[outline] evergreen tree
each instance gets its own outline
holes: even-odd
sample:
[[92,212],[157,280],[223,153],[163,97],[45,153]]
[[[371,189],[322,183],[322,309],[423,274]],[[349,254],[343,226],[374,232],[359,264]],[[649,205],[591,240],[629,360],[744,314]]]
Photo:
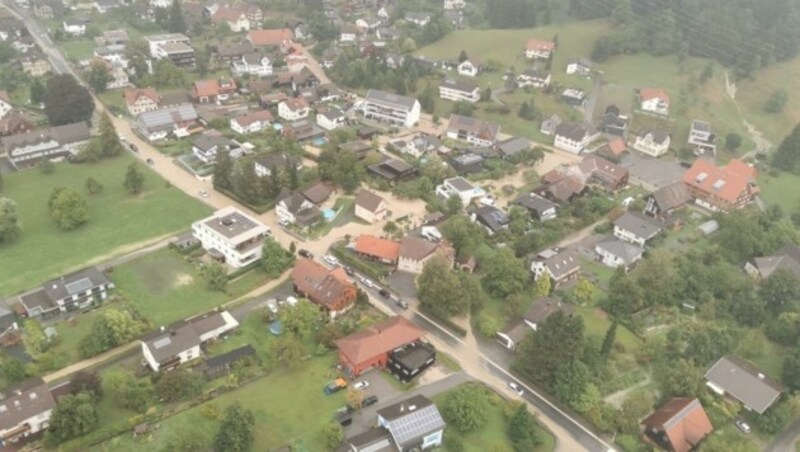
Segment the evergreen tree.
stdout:
[[187,29],[187,25],[184,17],[180,0],[173,0],[172,4],[169,11],[168,24],[168,30],[173,33],[186,33]]
[[96,138],[98,141],[99,147],[103,155],[107,157],[113,157],[121,154],[124,150],[124,148],[110,116],[104,112],[100,117],[98,129],[99,129],[99,134]]
[[226,149],[219,149],[216,155],[216,162],[213,175],[213,186],[220,189],[229,190],[233,187],[231,182],[233,167],[233,161],[230,157],[230,152]]
[[123,184],[124,188],[132,194],[138,194],[142,192],[145,178],[143,172],[141,171],[136,163],[131,163],[127,168],[125,178]]
[[601,348],[601,355],[605,357],[609,356],[612,350],[614,344],[616,332],[618,324],[617,321],[613,321],[606,333],[603,340]]
[[45,87],[40,78],[38,77],[33,78],[29,87],[29,92],[30,100],[31,104],[36,105],[44,102],[45,96]]

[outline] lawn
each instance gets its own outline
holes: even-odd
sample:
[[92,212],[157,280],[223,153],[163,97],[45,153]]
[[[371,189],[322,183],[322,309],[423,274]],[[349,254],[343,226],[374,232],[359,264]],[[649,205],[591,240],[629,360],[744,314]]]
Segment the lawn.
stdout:
[[[603,339],[612,322],[604,312],[598,308],[594,307],[577,307],[576,312],[584,319],[585,331],[586,337],[591,339],[599,344]],[[622,344],[628,353],[632,353],[640,347],[641,343],[638,337],[622,325],[618,325],[616,336],[616,341]]]
[[[134,159],[126,154],[114,159],[86,165],[56,164],[54,174],[44,174],[36,169],[4,175],[3,195],[15,201],[23,231],[19,240],[0,246],[0,296],[6,296],[38,285],[46,280],[88,264],[99,262],[123,254],[154,240],[189,228],[192,222],[208,214],[208,208],[175,188],[166,185],[163,179],[143,166],[145,177],[145,193],[133,197],[121,187],[126,168]],[[85,179],[93,178],[105,187],[101,193],[87,196],[90,217],[87,223],[72,231],[60,231],[50,217],[47,208],[47,200],[55,187],[69,187],[84,192]]]
[[114,113],[119,114],[123,114],[127,115],[128,113],[127,107],[124,100],[124,95],[122,90],[113,90],[109,91],[106,91],[97,95],[103,103]]
[[[466,434],[461,434],[451,427],[447,428],[444,433],[445,437],[450,436],[455,436],[461,439],[465,452],[480,452],[496,450],[513,450],[507,435],[507,420],[503,410],[511,404],[497,394],[491,393],[492,403],[490,410],[484,414],[487,422],[480,430]],[[543,428],[539,428],[539,432],[542,439],[542,444],[530,452],[545,452],[555,450],[555,437]],[[441,409],[449,391],[431,397],[435,404]]]
[[797,174],[786,172],[781,172],[775,177],[764,175],[759,179],[759,185],[761,189],[761,198],[769,205],[779,205],[784,213],[789,214],[797,211],[800,206],[800,196],[797,195],[800,193],[800,178]]
[[78,61],[91,58],[93,54],[96,43],[92,40],[69,40],[60,43],[60,47],[64,54],[67,60],[74,61]]
[[[345,404],[345,391],[329,396],[324,395],[322,388],[334,375],[333,365],[336,361],[333,353],[323,357],[313,358],[304,363],[301,368],[293,371],[278,369],[268,376],[232,392],[223,395],[210,402],[222,410],[235,401],[254,412],[256,424],[254,450],[270,450],[279,448],[291,440],[300,439],[310,451],[327,450],[321,431],[331,420],[335,409]],[[203,405],[188,410],[159,422],[160,428],[147,438],[135,439],[129,434],[119,436],[101,445],[97,450],[118,451],[163,450],[166,439],[176,431],[185,428],[199,428],[215,433],[218,423],[203,415]]]
[[[736,98],[746,113],[749,121],[757,128],[765,133],[766,137],[772,141],[775,149],[783,138],[800,122],[800,89],[800,77],[796,76],[800,73],[800,57],[789,61],[773,65],[761,71],[751,80],[743,80],[737,83],[737,91]],[[785,89],[789,94],[789,99],[782,113],[772,114],[764,112],[763,108],[765,103],[772,93],[779,89]]]
[[123,294],[132,306],[156,325],[161,326],[186,317],[204,312],[246,293],[265,281],[266,276],[259,268],[251,271],[228,285],[226,293],[208,289],[195,264],[187,262],[184,257],[169,249],[163,249],[117,267],[110,276],[115,284],[118,292]]

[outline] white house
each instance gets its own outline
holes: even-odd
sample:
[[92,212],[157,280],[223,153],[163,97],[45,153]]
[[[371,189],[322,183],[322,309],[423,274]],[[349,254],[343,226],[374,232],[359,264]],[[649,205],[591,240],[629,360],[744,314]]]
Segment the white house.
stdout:
[[0,447],[16,450],[15,444],[26,437],[38,434],[48,427],[51,415],[56,403],[46,383],[41,378],[37,377],[26,380],[3,391],[4,395],[0,399]]
[[224,334],[239,326],[238,321],[227,311],[214,311],[189,319],[176,322],[168,326],[163,326],[140,339],[143,358],[153,372],[169,370],[202,356],[201,345],[216,340]]
[[255,219],[233,207],[229,206],[215,212],[211,217],[195,222],[192,226],[193,236],[200,241],[204,249],[214,258],[235,268],[240,268],[260,258],[262,254],[262,245],[266,237],[270,232],[269,228]]
[[108,292],[114,288],[114,284],[96,267],[89,267],[59,277],[44,283],[41,288],[24,294],[19,297],[20,303],[27,317],[35,317],[44,316],[56,312],[68,312],[86,308],[101,303],[107,298]]
[[516,80],[519,87],[525,87],[529,86],[537,88],[544,88],[548,87],[551,81],[551,76],[548,71],[541,69],[535,69],[531,68],[526,70],[517,76]]
[[671,142],[671,138],[668,132],[660,129],[645,129],[636,136],[632,147],[638,151],[653,157],[660,157],[668,152]]
[[301,97],[287,99],[279,103],[278,108],[278,113],[280,117],[288,121],[296,121],[308,117],[310,111],[310,107],[307,101]]
[[286,191],[279,196],[279,200],[275,207],[276,214],[281,224],[296,224],[303,227],[307,226],[319,220],[321,213],[314,203],[309,200],[299,192],[290,193]]
[[17,169],[25,168],[37,165],[43,159],[53,160],[76,155],[91,138],[90,131],[85,122],[80,122],[43,129],[23,133],[0,138],[0,148],[6,155],[10,163]]
[[86,31],[86,26],[85,22],[78,20],[68,19],[63,21],[63,28],[65,32],[73,36],[83,36]]
[[567,75],[577,75],[587,77],[591,74],[592,66],[591,62],[584,58],[579,58],[577,59],[573,59],[568,62],[565,71]]
[[417,99],[409,97],[378,90],[370,89],[367,93],[363,102],[363,111],[366,118],[382,122],[401,127],[411,127],[418,123],[420,119],[421,109],[420,103]]
[[642,258],[644,251],[642,247],[623,241],[615,237],[610,237],[595,244],[595,251],[600,262],[605,265],[612,268],[622,267],[626,269]]
[[355,201],[355,216],[369,223],[374,223],[377,221],[386,217],[388,213],[388,205],[384,198],[370,191],[362,189],[357,193]]
[[340,37],[339,39],[340,43],[352,43],[356,41],[359,35],[359,31],[357,27],[353,25],[343,25],[340,30]]
[[211,18],[212,22],[217,23],[226,23],[232,32],[236,33],[250,30],[251,26],[250,21],[245,11],[224,6],[218,8]]
[[439,92],[440,98],[456,102],[462,101],[473,103],[480,101],[480,88],[476,85],[451,79],[445,79],[439,86]]
[[400,242],[398,254],[397,269],[404,272],[415,274],[421,274],[426,264],[435,256],[439,256],[452,265],[455,257],[455,250],[445,242],[438,242],[412,236],[405,236]]
[[186,35],[179,33],[169,33],[167,34],[161,34],[145,36],[144,38],[148,45],[148,47],[151,57],[158,59],[161,54],[160,47],[164,45],[175,44],[181,44],[190,45],[190,39]]
[[396,450],[412,450],[416,449],[423,450],[441,446],[443,439],[443,431],[446,425],[437,408],[432,401],[423,395],[418,395],[378,410],[378,425],[388,431],[394,443]]
[[135,117],[140,114],[145,112],[157,110],[159,107],[160,97],[154,88],[141,88],[139,89],[128,89],[124,91],[124,96],[127,108],[130,114]]
[[308,59],[305,55],[299,54],[290,54],[284,58],[288,71],[294,73],[302,71],[304,68],[308,67]]
[[533,38],[528,40],[525,50],[525,56],[529,59],[549,59],[555,48],[555,43],[551,41],[536,39]]
[[466,3],[465,0],[444,0],[443,5],[443,9],[446,10],[458,10],[462,9],[466,7]]
[[229,152],[230,158],[235,159],[241,157],[243,151],[241,144],[224,136],[216,130],[209,130],[196,137],[192,142],[192,152],[197,159],[207,164],[212,164],[216,161],[216,157],[219,151],[225,150]]
[[475,118],[452,114],[449,121],[447,131],[447,137],[451,139],[462,140],[480,147],[489,147],[494,145],[497,141],[498,136],[500,132],[500,125]]
[[345,125],[346,123],[346,115],[339,107],[331,105],[325,108],[319,109],[316,116],[317,125],[323,129],[329,131],[336,129]]
[[623,241],[637,245],[644,248],[646,242],[658,235],[662,229],[660,225],[654,220],[637,212],[628,211],[614,221],[614,236]]
[[144,112],[138,115],[134,123],[135,130],[140,136],[149,141],[155,141],[167,138],[171,134],[178,136],[188,136],[188,128],[196,125],[199,117],[193,105],[186,103],[171,107],[156,110]]
[[8,94],[5,90],[0,90],[0,118],[4,118],[11,110],[13,107],[10,101],[10,98]]
[[640,108],[644,111],[650,112],[661,115],[668,115],[669,113],[670,99],[668,94],[664,90],[657,88],[644,88],[639,91]]
[[580,260],[576,251],[568,250],[557,250],[549,249],[541,252],[537,255],[531,263],[531,271],[536,281],[545,275],[551,278],[557,287],[568,281],[576,279],[580,271]]
[[599,132],[593,129],[591,125],[574,122],[563,122],[556,127],[554,145],[555,147],[575,154],[579,154],[585,149],[588,144],[599,136]]
[[462,177],[456,177],[444,180],[442,184],[438,185],[435,190],[437,196],[445,200],[449,199],[452,196],[457,196],[461,198],[462,204],[463,206],[467,206],[475,199],[480,199],[486,195],[486,191]]
[[478,75],[480,65],[474,60],[469,58],[461,62],[457,67],[457,71],[459,75],[470,77],[474,77]]
[[258,110],[249,112],[231,119],[230,122],[230,126],[232,130],[240,134],[244,134],[255,133],[264,130],[270,126],[274,120],[272,114],[267,110]]
[[417,12],[409,12],[405,14],[404,18],[406,22],[412,23],[420,27],[424,27],[430,22],[431,18],[430,14]]
[[261,77],[269,76],[273,74],[273,66],[271,61],[267,56],[255,53],[250,53],[242,56],[241,60],[231,62],[231,69],[234,75],[240,77],[247,74],[252,76]]

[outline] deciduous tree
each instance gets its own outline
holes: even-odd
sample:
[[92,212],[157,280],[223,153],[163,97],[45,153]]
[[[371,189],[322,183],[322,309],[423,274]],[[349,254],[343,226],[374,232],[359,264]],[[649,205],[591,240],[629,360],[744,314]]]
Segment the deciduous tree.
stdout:
[[94,102],[89,92],[83,86],[79,85],[77,81],[72,75],[66,74],[53,75],[48,80],[44,98],[45,108],[45,113],[50,124],[54,126],[84,121],[88,121],[91,117],[94,110]]
[[138,164],[134,162],[127,167],[125,178],[122,186],[132,194],[140,194],[143,190],[145,177]]
[[88,221],[89,217],[89,213],[88,204],[86,200],[80,193],[73,189],[69,188],[57,188],[52,191],[48,206],[50,211],[51,217],[55,220],[58,227],[63,230],[71,230],[76,228]]
[[479,431],[485,426],[487,421],[486,414],[490,408],[489,400],[484,389],[476,385],[464,385],[453,390],[447,394],[443,405],[442,414],[448,423],[461,433],[471,433]]
[[211,262],[201,267],[201,273],[209,288],[216,291],[225,291],[228,281],[227,270],[224,265],[217,262]]
[[516,368],[537,382],[549,385],[553,383],[555,374],[563,363],[578,359],[583,352],[584,332],[584,326],[582,318],[578,316],[566,316],[563,312],[559,311],[549,316],[540,326],[536,334],[528,335],[520,344],[514,364]]
[[95,429],[99,421],[94,402],[91,396],[86,393],[73,394],[67,395],[60,398],[49,419],[49,427],[46,432],[45,437],[45,444],[51,448],[69,439],[83,435]]
[[516,258],[513,252],[510,248],[505,247],[498,249],[485,265],[486,270],[482,281],[484,287],[488,293],[496,297],[505,298],[511,295],[522,292],[529,278],[528,271],[522,261]]
[[22,231],[17,211],[17,205],[13,200],[4,197],[0,197],[0,243],[6,242],[7,243],[12,241],[19,237]]
[[425,266],[417,282],[418,294],[421,304],[437,315],[445,318],[464,313],[469,309],[470,304],[462,289],[461,282],[457,274],[451,271],[447,262],[439,258],[432,258]]
[[336,420],[332,420],[325,426],[322,432],[329,450],[333,450],[340,446],[344,438],[344,433],[342,428],[340,424]]
[[96,194],[102,192],[103,186],[92,177],[88,177],[86,180],[84,185],[87,193],[92,194]]
[[178,369],[160,374],[160,375],[154,386],[155,392],[158,398],[167,402],[171,402],[184,400],[188,400],[200,394],[203,383],[202,378],[199,374],[190,372],[183,369]]
[[112,81],[112,76],[109,69],[106,65],[106,61],[99,59],[94,59],[90,65],[86,78],[89,85],[96,93],[101,93],[106,91],[108,83]]
[[299,299],[295,306],[288,307],[278,313],[278,319],[281,320],[282,325],[286,331],[296,335],[299,339],[306,340],[311,338],[314,332],[318,330],[322,322],[323,314],[319,307],[306,299]]
[[534,417],[527,408],[524,403],[520,403],[508,421],[508,436],[511,442],[515,452],[528,452],[536,449],[542,442],[538,427]]
[[132,373],[119,369],[115,369],[104,375],[103,384],[104,393],[120,406],[138,412],[144,412],[150,405],[154,398],[154,392],[152,383],[150,378],[143,378],[137,379]]
[[226,408],[224,416],[222,420],[218,431],[214,439],[214,448],[215,452],[245,452],[251,449],[254,440],[253,431],[255,420],[253,413],[249,410],[244,408],[236,402]]
[[264,242],[261,261],[263,269],[270,278],[277,278],[294,265],[295,259],[294,254],[282,248],[280,244],[271,237],[267,237]]

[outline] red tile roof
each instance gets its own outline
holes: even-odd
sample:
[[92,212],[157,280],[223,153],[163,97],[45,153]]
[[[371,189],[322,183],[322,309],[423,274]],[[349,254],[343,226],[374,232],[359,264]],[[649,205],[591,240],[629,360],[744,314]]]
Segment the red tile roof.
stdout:
[[699,400],[695,398],[673,398],[646,418],[642,423],[648,431],[663,431],[675,452],[687,452],[695,448],[704,437],[713,432],[713,427]]
[[194,87],[193,91],[197,97],[208,96],[215,96],[219,94],[220,90],[220,86],[218,80],[199,80],[194,82]]
[[305,294],[313,302],[328,308],[337,309],[336,304],[344,301],[351,302],[355,300],[356,289],[353,283],[349,279],[344,270],[340,266],[332,270],[313,260],[303,258],[297,260],[291,274],[294,285],[300,293]]
[[266,110],[259,110],[255,111],[252,111],[242,115],[235,118],[235,120],[241,127],[246,127],[256,122],[272,122],[274,119],[270,111]]
[[362,254],[387,261],[396,262],[399,256],[400,244],[394,241],[380,238],[372,235],[361,234],[356,241],[355,251]]
[[670,98],[668,94],[663,90],[659,88],[642,88],[639,92],[640,101],[646,101],[655,98],[661,99],[664,102],[668,104],[670,103]]
[[526,49],[533,51],[547,52],[552,51],[555,47],[555,43],[552,41],[543,40],[532,38],[527,41]]
[[609,141],[607,145],[609,150],[612,154],[617,156],[621,155],[625,152],[626,148],[626,144],[623,138],[618,137]]
[[127,105],[131,105],[135,104],[140,97],[144,96],[150,98],[153,102],[158,103],[160,99],[160,97],[155,89],[151,88],[142,88],[138,89],[126,89],[124,92],[124,97]]
[[364,362],[415,341],[423,336],[424,331],[403,317],[396,316],[335,341],[337,346],[342,354],[352,363],[356,364]]
[[719,167],[704,159],[698,158],[686,172],[683,179],[686,184],[698,190],[720,198],[731,203],[735,203],[743,193],[753,191],[754,187],[750,187],[750,184],[755,182],[757,174],[756,169],[737,159],[731,160],[727,165]]
[[289,109],[293,111],[296,111],[309,108],[309,104],[304,98],[300,97],[292,98],[283,101]]
[[287,41],[291,41],[293,35],[291,29],[282,29],[260,30],[250,30],[248,33],[248,39],[256,46],[268,46],[279,45]]
[[241,16],[246,16],[246,13],[244,11],[233,8],[223,6],[219,8],[215,14],[211,18],[213,22],[220,22],[224,21],[229,22],[235,22],[239,20]]

